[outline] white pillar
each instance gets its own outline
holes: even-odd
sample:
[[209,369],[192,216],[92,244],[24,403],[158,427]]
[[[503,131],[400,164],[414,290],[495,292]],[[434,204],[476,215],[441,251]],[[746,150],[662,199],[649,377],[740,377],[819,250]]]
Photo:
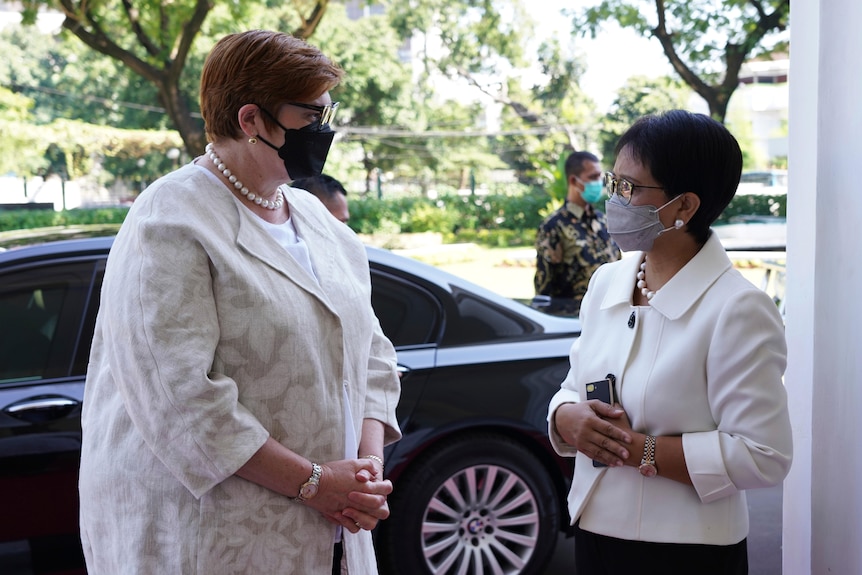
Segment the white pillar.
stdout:
[[862,574],[862,336],[862,302],[858,288],[862,286],[862,157],[862,38],[857,29],[862,17],[862,3],[857,0],[791,0],[790,127],[788,219],[788,248],[787,331],[789,358],[786,381],[794,430],[795,453],[793,466],[784,488],[783,523],[783,571],[784,575]]

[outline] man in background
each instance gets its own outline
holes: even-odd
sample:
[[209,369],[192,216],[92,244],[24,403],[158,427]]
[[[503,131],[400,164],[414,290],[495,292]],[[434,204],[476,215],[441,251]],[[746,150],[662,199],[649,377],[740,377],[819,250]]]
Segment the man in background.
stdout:
[[322,174],[319,176],[297,179],[291,183],[291,187],[304,189],[317,196],[330,212],[334,216],[343,223],[347,223],[349,219],[349,213],[347,200],[346,196],[347,192],[343,185],[336,179],[326,174]]
[[603,263],[620,259],[620,250],[611,240],[607,230],[605,214],[591,205],[602,197],[603,189],[603,174],[597,157],[593,153],[576,151],[570,154],[565,163],[567,194],[565,204],[548,216],[539,227],[536,239],[537,261],[534,283],[536,297],[533,301],[533,306],[557,315],[577,315],[592,273]]

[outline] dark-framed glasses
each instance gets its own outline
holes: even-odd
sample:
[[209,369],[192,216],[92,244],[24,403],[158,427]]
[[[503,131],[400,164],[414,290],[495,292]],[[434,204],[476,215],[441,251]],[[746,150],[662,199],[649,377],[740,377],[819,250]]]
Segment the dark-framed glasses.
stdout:
[[635,188],[664,189],[663,187],[657,186],[636,185],[626,179],[618,177],[610,171],[604,173],[603,180],[606,193],[609,199],[615,194],[620,197],[624,205],[628,205],[631,201],[632,195]]
[[317,115],[316,121],[321,129],[327,127],[333,120],[339,106],[339,102],[334,102],[328,105],[324,106],[295,102],[288,102],[289,105],[315,111]]

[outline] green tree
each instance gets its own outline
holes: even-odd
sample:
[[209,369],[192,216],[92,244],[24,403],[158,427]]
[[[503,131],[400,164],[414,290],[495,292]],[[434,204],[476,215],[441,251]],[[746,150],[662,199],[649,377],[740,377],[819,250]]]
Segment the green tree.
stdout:
[[604,119],[598,137],[603,163],[610,168],[615,160],[614,148],[619,138],[636,119],[644,115],[676,108],[685,108],[692,91],[680,80],[667,77],[649,78],[642,76],[630,77],[619,90],[610,110]]
[[170,119],[159,106],[156,88],[115,60],[91,49],[66,32],[58,34],[44,33],[33,27],[12,26],[0,32],[0,51],[11,56],[0,63],[0,83],[33,99],[33,120],[44,125],[58,118],[79,119],[94,124],[137,129],[165,129],[171,126]]
[[603,0],[599,5],[588,8],[573,18],[575,32],[583,35],[590,34],[594,37],[604,21],[616,21],[621,27],[633,29],[643,36],[656,38],[661,45],[665,55],[679,77],[707,102],[712,117],[724,123],[729,101],[738,84],[741,66],[748,59],[781,50],[786,50],[786,41],[783,34],[789,21],[790,0]]
[[[572,55],[570,49],[553,39],[535,46],[535,21],[523,0],[414,0],[405,3],[394,0],[389,3],[389,12],[393,26],[403,38],[423,41],[418,52],[423,65],[418,81],[430,98],[441,77],[454,82],[482,93],[490,101],[502,107],[499,120],[503,134],[491,137],[491,150],[519,175],[522,182],[531,185],[549,183],[547,165],[555,163],[559,155],[575,147],[584,147],[589,137],[589,125],[593,123],[594,105],[579,89],[578,80],[583,70],[583,64]],[[539,79],[529,86],[523,79],[538,62],[540,69]]]
[[38,145],[38,135],[26,125],[31,121],[30,109],[34,106],[32,100],[0,86],[0,131],[4,135],[0,140],[0,174],[15,174],[25,176],[30,176],[45,168],[46,161]]
[[[215,6],[216,0],[107,0],[95,3],[88,0],[30,0],[23,3],[24,23],[33,24],[39,9],[45,7],[58,10],[65,15],[62,26],[93,50],[120,62],[155,88],[159,103],[164,108],[183,140],[188,153],[194,155],[204,148],[206,139],[202,122],[192,114],[198,95],[182,82],[183,74],[193,49],[195,40],[203,28],[206,18]],[[294,35],[305,38],[311,35],[325,13],[330,0],[294,0],[277,5],[295,10],[298,20]],[[250,4],[242,2],[221,2],[236,20],[242,20]]]
[[564,60],[558,42],[543,43],[538,50],[539,60],[548,79],[536,101],[524,100],[520,91],[511,89],[511,81],[518,80],[535,62],[535,54],[527,46],[535,34],[535,21],[521,0],[414,0],[410,2],[391,0],[388,4],[391,23],[405,41],[419,34],[424,43],[419,52],[424,67],[423,82],[432,82],[441,75],[451,79],[460,78],[495,101],[503,105],[529,125],[549,123],[559,119],[553,105],[541,109],[536,106],[536,102],[548,104],[558,103],[571,94],[570,90],[581,71],[576,62]]
[[[310,40],[335,59],[346,73],[342,83],[331,92],[332,99],[342,102],[336,121],[341,138],[336,149],[341,149],[342,153],[334,153],[328,164],[328,171],[334,169],[336,163],[358,165],[355,161],[337,162],[341,158],[360,156],[361,160],[358,166],[362,171],[366,194],[376,187],[377,170],[390,171],[402,160],[398,141],[376,135],[371,127],[407,130],[416,129],[417,112],[412,101],[411,69],[399,59],[400,41],[384,15],[375,15],[349,21],[343,5],[333,5]],[[374,42],[357,42],[357,38],[374,38]],[[354,171],[345,166],[344,173]]]

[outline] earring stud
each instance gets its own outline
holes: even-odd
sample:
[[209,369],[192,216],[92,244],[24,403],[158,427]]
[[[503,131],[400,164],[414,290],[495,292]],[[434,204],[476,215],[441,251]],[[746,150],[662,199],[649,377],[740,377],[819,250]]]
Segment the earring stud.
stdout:
[[677,229],[679,229],[685,225],[685,222],[682,220],[680,219],[676,219],[674,223],[674,227]]
[[252,137],[247,141],[252,145],[257,143],[257,138],[253,137]]

